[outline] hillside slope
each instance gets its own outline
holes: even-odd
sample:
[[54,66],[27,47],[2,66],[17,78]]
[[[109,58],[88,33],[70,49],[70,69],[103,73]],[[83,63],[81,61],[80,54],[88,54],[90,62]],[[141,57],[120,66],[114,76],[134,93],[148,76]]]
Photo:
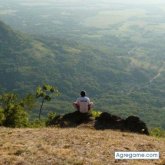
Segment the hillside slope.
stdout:
[[[0,128],[0,164],[16,165],[21,164],[32,165],[30,164],[45,165],[57,164],[61,165],[65,164],[72,165],[87,165],[89,164],[98,165],[102,164],[103,165],[122,164],[129,165],[135,164],[136,165],[146,165],[163,164],[165,160],[165,140],[143,135],[120,132],[108,130],[106,131],[98,131],[87,128],[80,127],[82,128],[71,128],[65,129],[51,128],[29,129],[18,129]],[[156,151],[160,152],[160,160],[115,160],[114,155],[115,151]]]
[[[27,35],[13,30],[8,26],[2,22],[0,20],[0,59],[1,57],[0,66],[0,82],[1,88],[3,88],[7,90],[16,90],[20,92],[23,91],[32,90],[32,87],[35,87],[40,81],[44,79],[44,75],[42,73],[46,66],[43,65],[43,59],[47,57],[51,60],[52,54],[52,52],[44,46],[44,44],[36,40],[35,40]],[[48,60],[45,60],[44,63],[45,64]]]
[[[60,113],[65,113],[73,110],[72,107],[72,103],[78,95],[80,90],[85,89],[93,100],[95,104],[95,108],[101,111],[106,111],[123,116],[136,115],[143,119],[147,124],[153,127],[160,127],[165,128],[164,115],[165,117],[165,104],[164,99],[165,93],[164,89],[165,73],[163,56],[157,57],[155,53],[151,59],[149,54],[142,51],[144,47],[132,48],[130,51],[130,45],[128,48],[127,42],[111,36],[110,38],[111,46],[107,46],[102,43],[94,45],[80,43],[69,39],[58,39],[54,37],[43,37],[39,36],[35,38],[13,30],[8,26],[1,22],[0,23],[0,77],[0,91],[10,90],[22,93],[34,91],[37,86],[46,83],[57,86],[61,94],[57,101],[45,109],[49,111],[52,111]],[[116,52],[116,47],[125,44],[125,47]]]

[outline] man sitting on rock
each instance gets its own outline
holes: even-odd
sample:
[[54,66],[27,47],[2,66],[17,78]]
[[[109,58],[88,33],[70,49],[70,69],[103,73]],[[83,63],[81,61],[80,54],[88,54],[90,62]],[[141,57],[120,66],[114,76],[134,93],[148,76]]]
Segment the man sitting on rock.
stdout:
[[90,99],[86,96],[86,92],[85,91],[81,91],[80,94],[80,96],[81,97],[77,98],[76,102],[73,103],[73,105],[76,109],[78,111],[82,113],[86,113],[90,112],[91,108],[93,104],[94,103],[90,102]]

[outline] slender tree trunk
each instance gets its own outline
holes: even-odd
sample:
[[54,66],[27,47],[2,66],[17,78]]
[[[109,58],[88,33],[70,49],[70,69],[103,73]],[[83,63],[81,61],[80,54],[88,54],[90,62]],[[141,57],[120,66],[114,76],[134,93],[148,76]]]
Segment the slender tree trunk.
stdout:
[[40,120],[42,109],[44,101],[44,98],[43,98],[40,109],[39,114],[39,120]]

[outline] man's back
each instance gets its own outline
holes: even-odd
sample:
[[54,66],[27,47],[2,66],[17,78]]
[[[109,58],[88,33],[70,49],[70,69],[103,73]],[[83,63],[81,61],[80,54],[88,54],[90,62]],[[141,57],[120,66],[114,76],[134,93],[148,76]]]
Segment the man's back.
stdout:
[[84,113],[88,112],[90,103],[90,99],[89,98],[85,96],[86,97],[79,97],[76,101],[76,102],[79,106],[79,111],[83,113]]

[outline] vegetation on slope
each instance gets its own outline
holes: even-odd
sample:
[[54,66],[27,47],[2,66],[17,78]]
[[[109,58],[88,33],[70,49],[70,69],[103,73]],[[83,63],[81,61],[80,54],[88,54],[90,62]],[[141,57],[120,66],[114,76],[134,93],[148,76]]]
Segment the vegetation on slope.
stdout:
[[[152,67],[150,61],[144,60],[145,64],[143,68],[143,62],[135,57],[128,55],[120,57],[118,53],[114,54],[115,50],[115,43],[122,44],[123,41],[116,39],[111,48],[103,50],[104,49],[94,46],[90,46],[76,42],[58,39],[53,37],[40,37],[34,40],[33,38],[27,37],[27,35],[16,32],[1,22],[0,35],[1,35],[0,56],[2,57],[0,75],[1,79],[1,92],[10,90],[18,92],[21,94],[32,91],[40,84],[48,83],[57,86],[61,94],[57,102],[47,107],[47,109],[56,112],[65,113],[73,110],[71,104],[78,94],[81,89],[86,89],[90,95],[94,100],[96,108],[102,111],[108,111],[125,117],[133,114],[141,117],[148,124],[152,127],[160,127],[164,128],[164,82],[164,77],[163,79],[164,70],[163,66],[156,65]],[[158,59],[159,62],[162,59]],[[116,38],[113,37],[112,40]]]

